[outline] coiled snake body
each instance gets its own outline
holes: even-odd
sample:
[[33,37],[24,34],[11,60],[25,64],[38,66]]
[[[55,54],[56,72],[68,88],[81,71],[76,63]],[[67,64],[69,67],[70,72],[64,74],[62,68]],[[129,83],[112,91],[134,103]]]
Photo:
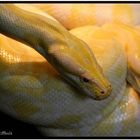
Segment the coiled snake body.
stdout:
[[[93,26],[93,25],[71,29],[70,33],[77,37],[72,37],[65,30],[59,34],[56,33],[61,30],[62,26],[57,26],[54,30],[50,30],[51,26],[46,28],[51,31],[45,36],[49,36],[47,40],[57,42],[55,44],[49,42],[53,47],[52,51],[47,48],[43,50],[38,46],[34,45],[36,50],[41,53],[41,55],[31,48],[14,40],[1,35],[0,40],[0,90],[0,109],[10,115],[22,120],[36,125],[41,130],[44,135],[51,136],[129,136],[139,136],[140,121],[139,118],[140,113],[139,104],[140,106],[138,93],[139,91],[139,72],[136,66],[140,65],[137,53],[139,40],[138,39],[140,34],[136,27],[134,27],[120,23],[114,23],[112,24],[108,24],[101,27]],[[95,63],[97,67],[84,76],[90,80],[91,72],[95,72],[94,79],[98,82],[92,86],[94,87],[98,87],[94,92],[97,90],[97,95],[103,96],[100,89],[104,90],[106,96],[109,96],[110,89],[107,88],[110,81],[112,88],[112,92],[110,96],[105,99],[100,101],[94,100],[82,94],[74,88],[70,83],[63,80],[59,74],[63,76],[64,72],[72,73],[77,76],[77,73],[82,75],[80,69],[75,68],[76,65],[71,64],[71,62],[77,62],[77,58],[84,60],[90,53],[86,54],[89,50],[79,51],[82,55],[82,59],[76,52],[76,55],[71,55],[76,59],[70,61],[62,62],[63,59],[57,55],[56,59],[52,62],[44,52],[47,50],[54,55],[58,50],[57,43],[64,44],[66,39],[76,50],[76,45],[84,43],[77,39],[79,38],[88,44],[88,45],[93,52],[97,61],[91,63]],[[26,37],[26,42],[33,42],[29,45],[40,43],[44,45],[40,40],[32,38],[31,35]],[[16,36],[12,34],[18,33],[22,35],[23,30],[17,26],[10,36]],[[4,26],[3,21],[0,28],[1,32],[7,32]],[[85,65],[81,63],[88,71],[92,65]],[[84,90],[85,88],[84,84],[80,86],[79,82],[75,84]],[[131,86],[125,83],[127,78],[130,84],[136,89],[134,90]],[[69,56],[71,52],[69,51],[63,51]],[[28,9],[25,4],[20,6],[23,8]],[[57,65],[60,65],[63,71],[59,70]],[[67,50],[65,45],[62,45],[62,49]],[[52,65],[46,62],[46,57]],[[103,83],[101,88],[99,88],[100,82]],[[0,20],[2,21],[4,16],[0,16]],[[137,60],[134,56],[134,52],[137,56]],[[34,18],[30,18],[36,22],[37,22]],[[126,35],[122,39],[122,34]],[[22,41],[22,36],[18,39]],[[101,74],[103,78],[99,79]],[[20,16],[24,16],[23,12]],[[24,18],[27,18],[26,13]],[[66,59],[67,61],[67,57],[62,57]],[[62,33],[65,36],[61,36]],[[56,63],[57,61],[62,63]],[[103,73],[100,67],[102,67]],[[129,38],[125,37],[128,35]],[[127,66],[128,68],[128,74],[127,71]]]

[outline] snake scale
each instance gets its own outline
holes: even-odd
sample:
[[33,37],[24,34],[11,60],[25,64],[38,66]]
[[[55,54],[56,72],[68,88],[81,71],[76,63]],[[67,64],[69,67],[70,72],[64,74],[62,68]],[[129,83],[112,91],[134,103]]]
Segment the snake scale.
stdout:
[[[0,5],[0,32],[8,36],[0,35],[0,110],[16,118],[26,122],[34,124],[41,131],[43,135],[50,136],[140,136],[140,122],[139,115],[140,117],[139,83],[139,39],[140,35],[139,26],[138,12],[139,5],[124,5],[118,4],[110,5],[90,4],[84,5],[80,4],[35,4],[37,5],[16,4],[20,9],[10,6]],[[91,80],[91,86],[89,86],[90,92],[85,91],[85,84]],[[43,47],[45,42],[40,39],[47,40],[46,43],[47,48],[39,48],[38,41]],[[81,68],[88,70],[88,73],[81,73],[82,69],[78,69],[79,65],[75,64],[81,64]],[[77,76],[84,76],[84,82],[81,80],[77,82]],[[35,26],[37,31],[30,35],[28,33],[31,27],[31,33]],[[27,33],[24,40],[27,44],[22,44],[24,31]],[[20,24],[25,20],[31,24]],[[5,14],[5,9],[13,9]],[[64,54],[66,54],[74,59],[68,59]],[[69,75],[74,75],[75,79],[70,79]],[[43,36],[36,33],[43,33],[49,31]],[[100,98],[107,97],[103,100],[93,100]],[[111,13],[116,15],[112,16],[115,20],[111,20]],[[112,88],[112,91],[110,95],[110,83]],[[8,37],[16,38],[19,42]],[[17,34],[22,35],[18,39]],[[73,46],[71,50],[67,47]],[[28,10],[31,14],[26,14]],[[11,17],[15,15],[15,20]],[[47,31],[42,30],[47,27]],[[103,89],[104,94],[100,94]],[[39,39],[33,36],[41,37]],[[46,12],[52,16],[48,16]],[[88,47],[84,47],[87,43]],[[49,58],[47,52],[50,53]],[[55,58],[50,60],[50,57]],[[91,94],[92,89],[94,94]],[[76,89],[72,83],[77,87]],[[62,47],[62,53],[60,50]],[[65,27],[64,29],[61,24]],[[21,18],[16,18],[16,16]]]

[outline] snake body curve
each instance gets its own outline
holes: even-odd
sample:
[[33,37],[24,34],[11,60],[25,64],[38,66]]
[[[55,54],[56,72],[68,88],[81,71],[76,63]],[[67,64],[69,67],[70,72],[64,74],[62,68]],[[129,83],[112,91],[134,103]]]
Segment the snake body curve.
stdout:
[[88,4],[84,4],[80,3],[82,4],[45,4],[47,5],[41,4],[36,4],[32,6],[34,6],[49,14],[54,17],[68,29],[72,29],[77,27],[89,25],[98,25],[100,26],[106,23],[115,22],[120,22],[131,25],[139,25],[140,21],[139,17],[140,13],[139,8],[140,8],[140,4]]
[[[49,63],[47,63],[43,57],[32,49],[11,39],[1,36],[1,56],[0,54],[1,62],[1,74],[2,78],[0,83],[1,87],[1,99],[0,97],[1,110],[17,118],[39,126],[45,135],[57,136],[103,136],[126,135],[124,136],[133,135],[139,135],[139,98],[136,92],[129,86],[126,87],[126,58],[124,50],[121,43],[109,36],[108,37],[102,36],[102,30],[91,26],[72,30],[71,33],[85,41],[93,51],[98,62],[102,67],[106,77],[110,80],[113,90],[111,96],[101,102],[92,100],[81,95],[74,96],[75,90],[63,81]],[[24,50],[27,54],[20,54]],[[104,52],[110,52],[111,56]],[[110,34],[107,30],[105,34]],[[49,78],[49,82],[45,80]],[[52,88],[52,86],[57,88]],[[91,45],[94,44],[94,47]]]
[[[3,34],[13,38],[27,44],[31,46],[46,58],[60,74],[60,75],[72,85],[84,93],[96,99],[102,99],[106,97],[110,94],[111,90],[111,86],[105,77],[93,54],[90,50],[86,43],[72,35],[62,26],[57,22],[47,17],[44,19],[40,16],[36,14],[31,13],[16,7],[12,5],[0,5],[0,32]],[[82,50],[84,53],[83,57],[81,54]]]

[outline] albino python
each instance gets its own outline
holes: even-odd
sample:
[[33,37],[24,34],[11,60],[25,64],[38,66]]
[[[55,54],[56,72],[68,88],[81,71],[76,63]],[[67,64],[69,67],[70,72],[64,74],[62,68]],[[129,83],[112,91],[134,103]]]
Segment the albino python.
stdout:
[[[139,121],[140,109],[140,103],[138,94],[139,90],[139,54],[138,47],[140,32],[139,27],[135,27],[121,23],[121,20],[111,24],[107,24],[100,27],[92,25],[95,18],[90,18],[91,22],[86,20],[80,21],[80,18],[75,18],[71,13],[71,19],[68,24],[64,20],[60,21],[68,29],[79,26],[77,22],[87,26],[80,27],[70,30],[70,34],[55,20],[49,20],[47,14],[36,8],[44,7],[46,13],[47,9],[52,10],[58,18],[65,13],[63,8],[63,12],[57,8],[58,12],[50,8],[54,6],[52,5],[43,4],[45,5],[35,5],[31,6],[23,5],[16,5],[25,10],[35,12],[33,16],[25,11],[14,8],[10,5],[6,6],[0,4],[0,32],[6,35],[17,39],[22,42],[25,41],[38,51],[38,53],[32,48],[20,43],[1,34],[0,39],[0,110],[18,119],[34,124],[45,136],[139,136],[140,120]],[[94,4],[84,6],[90,12],[82,15],[84,20],[88,14],[90,17]],[[77,11],[80,13],[82,8],[78,8],[82,5],[77,5]],[[128,16],[130,13],[128,6],[127,4],[125,14],[128,7]],[[92,99],[102,99],[106,97],[106,99],[98,101]],[[62,57],[59,55],[61,48],[62,48]],[[20,24],[25,21],[30,24]],[[83,74],[83,69],[89,72]],[[77,82],[75,82],[82,77],[84,79]],[[35,26],[37,31],[32,33]],[[42,33],[47,32],[47,34],[36,34],[41,32]],[[126,83],[126,79],[133,87]],[[89,82],[90,80],[90,86],[85,86]],[[91,97],[82,94],[82,92],[89,95]],[[110,10],[112,5],[107,5]],[[90,48],[85,47],[85,42]],[[112,92],[109,84],[110,82],[112,87]],[[85,91],[86,87],[88,87],[89,91]],[[75,90],[80,87],[81,91]],[[52,63],[50,57],[54,58]],[[69,75],[76,77],[72,79]],[[72,85],[74,81],[76,88]],[[64,7],[66,5],[56,5]],[[68,9],[64,9],[66,14]],[[117,5],[121,7],[126,5]],[[95,58],[91,52],[94,52]],[[132,17],[136,14],[132,13]],[[101,21],[102,17],[100,17],[99,21]],[[44,31],[44,27],[48,29]],[[68,49],[72,46],[72,50]],[[32,34],[29,34],[30,29]],[[129,15],[127,18],[129,22]],[[76,22],[75,26],[73,22]],[[46,42],[46,48],[44,45]]]

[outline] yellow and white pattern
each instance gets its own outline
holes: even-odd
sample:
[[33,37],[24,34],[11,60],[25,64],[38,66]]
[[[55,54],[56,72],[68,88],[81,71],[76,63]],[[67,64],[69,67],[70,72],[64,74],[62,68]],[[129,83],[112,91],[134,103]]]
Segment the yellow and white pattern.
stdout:
[[132,25],[138,25],[140,22],[139,16],[140,14],[139,7],[140,9],[140,4],[87,4],[89,3],[84,4],[80,3],[82,4],[45,4],[47,5],[41,4],[34,4],[34,6],[38,8],[47,13],[48,13],[54,17],[60,22],[67,28],[70,29],[81,26],[90,25],[102,25],[106,23],[113,22],[121,22]]
[[[44,5],[33,4],[31,9],[34,8],[32,12],[39,13],[34,11],[36,9],[45,15],[44,11],[49,13],[68,29],[70,33],[86,42],[94,54],[97,61],[102,68],[105,75],[111,84],[112,86],[112,92],[109,97],[101,101],[97,101],[79,93],[61,78],[57,72],[46,60],[46,59],[33,49],[25,45],[7,37],[1,34],[0,35],[0,110],[18,119],[34,124],[46,136],[140,136],[140,118],[139,120],[140,113],[139,82],[139,43],[140,31],[134,25],[139,24],[139,5],[130,5],[112,4],[107,5],[99,4],[75,4],[42,4]],[[16,5],[30,11],[30,6],[22,5]],[[110,24],[103,24],[108,22]]]

